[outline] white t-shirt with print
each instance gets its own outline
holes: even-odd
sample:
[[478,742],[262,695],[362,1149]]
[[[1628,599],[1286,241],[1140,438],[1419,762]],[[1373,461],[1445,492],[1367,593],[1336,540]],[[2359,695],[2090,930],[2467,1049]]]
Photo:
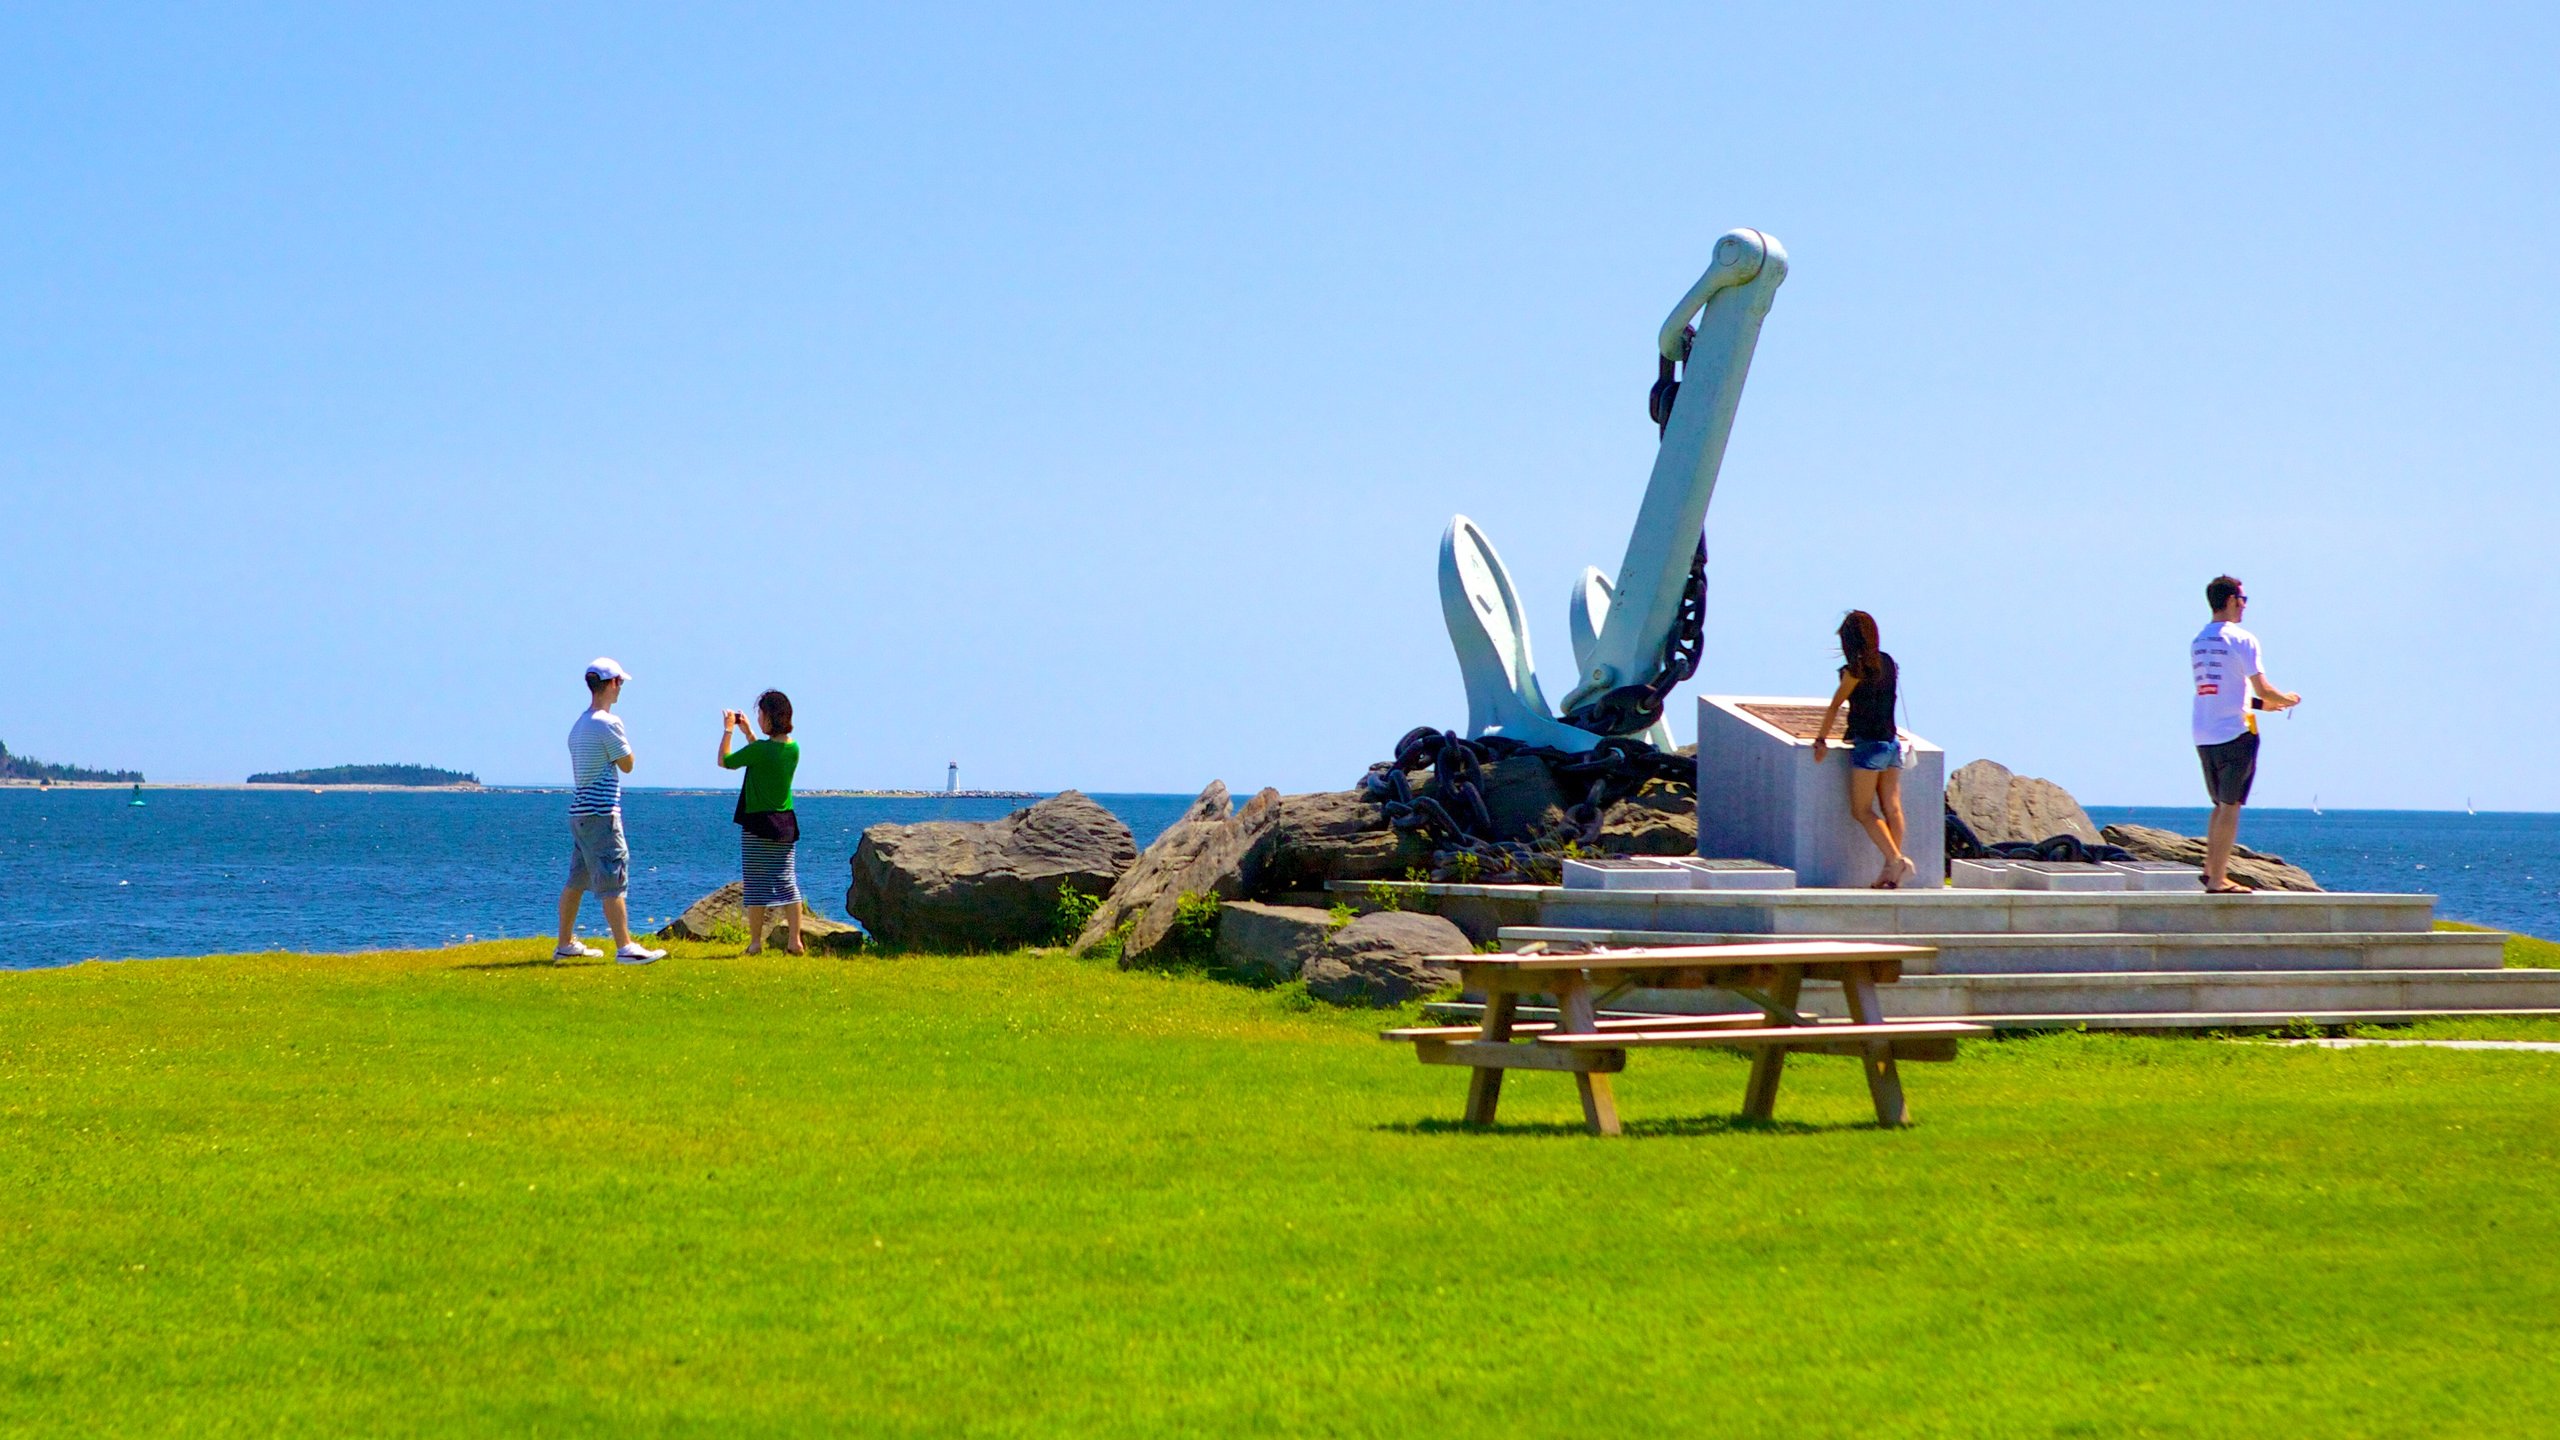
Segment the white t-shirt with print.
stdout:
[[2250,678],[2263,672],[2261,649],[2257,637],[2233,622],[2216,621],[2207,625],[2190,644],[2194,694],[2191,724],[2194,743],[2200,746],[2226,743],[2256,729],[2249,707]]

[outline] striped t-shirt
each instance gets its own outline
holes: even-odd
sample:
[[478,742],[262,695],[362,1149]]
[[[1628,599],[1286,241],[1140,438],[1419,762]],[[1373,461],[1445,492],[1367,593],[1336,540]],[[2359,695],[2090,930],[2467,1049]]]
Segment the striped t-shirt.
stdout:
[[608,711],[590,710],[582,714],[569,733],[568,742],[573,774],[572,815],[607,814],[618,812],[622,773],[614,762],[633,754],[621,720]]

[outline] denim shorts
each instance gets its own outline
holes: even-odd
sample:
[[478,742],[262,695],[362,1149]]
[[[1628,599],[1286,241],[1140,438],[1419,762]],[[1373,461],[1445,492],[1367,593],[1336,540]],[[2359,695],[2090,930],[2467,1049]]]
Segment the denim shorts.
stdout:
[[1854,769],[1870,771],[1881,771],[1897,768],[1899,761],[1899,742],[1892,740],[1861,740],[1850,742],[1850,760]]
[[627,890],[628,849],[619,811],[602,814],[572,815],[570,821],[573,842],[567,889],[592,889],[601,897],[620,896]]

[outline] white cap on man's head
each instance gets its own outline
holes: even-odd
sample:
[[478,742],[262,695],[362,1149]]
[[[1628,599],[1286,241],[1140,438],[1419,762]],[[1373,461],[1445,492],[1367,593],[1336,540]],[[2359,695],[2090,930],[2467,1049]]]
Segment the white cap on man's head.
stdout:
[[627,681],[630,677],[627,671],[615,660],[609,657],[598,657],[586,667],[586,678],[592,682]]

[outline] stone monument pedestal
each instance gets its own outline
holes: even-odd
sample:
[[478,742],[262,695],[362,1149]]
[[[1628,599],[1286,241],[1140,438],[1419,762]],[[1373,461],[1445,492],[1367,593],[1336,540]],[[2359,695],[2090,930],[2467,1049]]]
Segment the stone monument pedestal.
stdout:
[[[1876,878],[1881,862],[1865,831],[1850,818],[1848,746],[1835,737],[1825,763],[1815,764],[1811,743],[1829,697],[1700,696],[1698,732],[1698,853],[1703,857],[1759,860],[1795,871],[1802,886],[1863,888]],[[1919,870],[1913,888],[1937,891],[1944,879],[1944,751],[1905,730],[1917,762],[1899,775],[1906,827],[1903,849]]]

